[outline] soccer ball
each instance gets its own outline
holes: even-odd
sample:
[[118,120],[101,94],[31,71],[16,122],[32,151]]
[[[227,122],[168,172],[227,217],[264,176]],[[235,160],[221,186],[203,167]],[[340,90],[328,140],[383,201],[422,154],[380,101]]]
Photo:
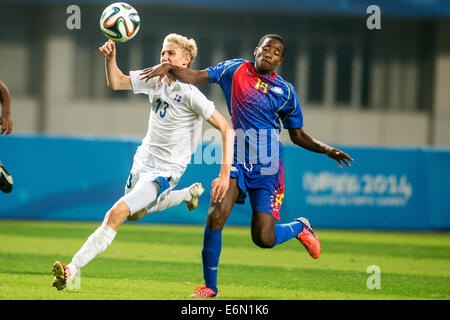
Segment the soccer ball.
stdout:
[[100,29],[106,37],[116,42],[124,42],[129,40],[135,36],[139,30],[140,26],[140,19],[137,11],[129,4],[121,2],[110,4],[103,12],[100,19]]

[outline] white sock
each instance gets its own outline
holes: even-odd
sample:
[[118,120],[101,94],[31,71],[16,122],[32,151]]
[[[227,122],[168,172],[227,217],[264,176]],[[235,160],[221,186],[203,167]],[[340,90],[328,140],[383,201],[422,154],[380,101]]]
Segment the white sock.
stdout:
[[177,205],[184,201],[188,201],[192,199],[192,197],[190,193],[189,188],[183,188],[185,189],[177,190],[173,190],[167,194],[165,198],[157,203],[152,207],[150,208],[149,213],[156,212],[160,212],[166,209]]
[[94,258],[101,253],[111,244],[115,237],[117,232],[105,224],[103,224],[98,228],[97,228],[93,234],[91,234],[82,247],[75,255],[72,260],[72,261],[68,266],[72,276],[79,270],[90,262]]

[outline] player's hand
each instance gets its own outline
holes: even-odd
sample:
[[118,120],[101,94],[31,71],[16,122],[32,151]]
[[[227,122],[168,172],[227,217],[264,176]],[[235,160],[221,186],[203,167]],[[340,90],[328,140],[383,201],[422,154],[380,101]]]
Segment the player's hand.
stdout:
[[5,135],[9,135],[12,132],[13,126],[12,120],[11,120],[9,115],[3,115],[3,113],[0,117],[0,122],[1,128],[0,135],[5,134]]
[[230,178],[228,177],[223,177],[219,176],[218,178],[214,179],[212,183],[211,198],[212,202],[216,202],[221,203],[229,187],[229,182]]
[[148,68],[144,69],[140,74],[140,76],[139,80],[143,80],[147,82],[152,78],[158,76],[159,76],[158,82],[159,84],[163,77],[167,75],[172,65],[167,62],[165,62],[158,65]]
[[99,50],[103,55],[107,61],[109,61],[114,58],[115,58],[116,54],[116,51],[115,42],[111,40],[109,40],[101,47],[99,47]]
[[325,154],[332,159],[336,160],[337,161],[340,168],[342,168],[342,166],[341,161],[343,161],[348,167],[352,167],[351,166],[348,161],[353,161],[353,160],[349,155],[342,151],[338,149],[334,148],[331,148],[327,150]]

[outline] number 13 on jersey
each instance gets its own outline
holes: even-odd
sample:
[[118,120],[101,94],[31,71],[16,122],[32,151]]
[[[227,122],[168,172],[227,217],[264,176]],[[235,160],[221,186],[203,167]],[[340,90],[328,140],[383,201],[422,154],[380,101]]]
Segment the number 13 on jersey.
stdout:
[[[158,114],[159,109],[160,111],[159,114],[162,119],[163,118],[164,118],[166,114],[167,110],[167,109],[169,106],[169,104],[165,101],[164,101],[159,98],[156,100],[156,104],[155,113],[157,113]],[[162,103],[163,105],[163,107],[161,111],[160,109]]]

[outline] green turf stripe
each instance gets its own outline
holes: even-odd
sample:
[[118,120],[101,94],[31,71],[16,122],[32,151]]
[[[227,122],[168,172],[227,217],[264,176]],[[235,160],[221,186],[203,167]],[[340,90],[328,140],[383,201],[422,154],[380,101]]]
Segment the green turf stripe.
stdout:
[[[420,259],[450,259],[450,251],[448,245],[422,245],[387,243],[379,243],[375,241],[371,243],[359,243],[355,241],[341,240],[326,240],[326,230],[322,241],[322,253],[337,253],[359,255],[366,255],[394,257],[408,257]],[[203,231],[201,227],[191,227],[186,230],[181,227],[176,227],[144,226],[129,225],[121,227],[116,238],[117,240],[138,243],[153,243],[192,246],[201,244],[203,240]],[[83,242],[99,225],[93,224],[79,225],[75,228],[71,228],[70,224],[62,225],[44,225],[22,222],[12,226],[7,223],[0,223],[0,235],[15,235],[61,239],[79,239]],[[249,230],[238,229],[239,233],[227,232],[232,228],[223,230],[223,246],[230,248],[247,248],[254,245],[251,241]],[[298,241],[294,239],[271,250],[303,250]]]
[[[329,270],[318,270],[310,268],[291,268],[241,265],[223,263],[220,267],[219,283],[228,284],[235,284],[246,287],[258,286],[290,290],[306,290],[320,292],[336,291],[344,294],[373,295],[381,294],[394,297],[401,296],[416,299],[430,299],[436,297],[450,297],[449,277],[444,277],[417,275],[401,275],[382,272],[381,276],[382,282],[382,290],[369,291],[366,287],[366,281],[369,275],[364,272]],[[141,280],[150,280],[168,282],[196,282],[201,281],[201,263],[168,262],[98,257],[83,269],[83,278],[87,281],[98,278],[109,279],[113,282],[118,279]],[[0,273],[39,276],[48,275],[51,283],[50,268],[56,257],[46,255],[24,254],[8,254],[0,253],[0,260],[9,262],[0,266]],[[67,261],[69,257],[57,257]]]
[[376,243],[360,243],[349,241],[341,241],[334,240],[330,241],[322,241],[322,251],[330,253],[346,253],[380,256],[403,257],[413,257],[419,259],[450,259],[450,251],[448,247],[444,246],[431,246],[411,245],[391,243],[392,244]]
[[[396,244],[443,246],[450,248],[450,237],[448,232],[415,232],[353,231],[319,230],[318,233],[322,241],[341,241],[344,239],[351,242],[363,243]],[[11,234],[37,234],[41,235],[50,232],[54,232],[62,236],[70,236],[70,233],[76,234],[82,230],[89,232],[97,227],[102,221],[94,222],[69,222],[47,221],[11,220],[0,220],[0,233]],[[153,230],[162,231],[169,231],[175,234],[182,233],[198,234],[198,232],[203,233],[203,226],[193,225],[186,226],[174,225],[147,224],[138,222],[126,222],[121,228],[121,230],[136,230],[152,232]],[[226,226],[225,231],[229,236],[249,237],[249,227],[237,227]]]
[[[353,232],[349,233],[324,230],[321,234],[324,249],[321,258],[317,260],[310,259],[298,241],[290,241],[270,250],[258,249],[251,241],[248,228],[235,228],[227,227],[224,232],[219,278],[219,287],[223,299],[450,299],[450,261],[448,253],[449,239],[441,234],[409,234]],[[195,286],[202,283],[201,251],[203,226],[182,226],[127,224],[123,226],[112,245],[83,269],[83,290],[77,293],[57,292],[51,286],[51,266],[55,260],[69,261],[99,224],[93,223],[0,221],[0,299],[63,299],[67,298],[82,299],[185,299]],[[365,270],[371,263],[381,266],[381,290],[368,290],[365,285],[368,275]]]
[[[361,255],[324,252],[320,258],[316,260],[311,259],[302,247],[294,244],[295,250],[262,250],[250,244],[245,248],[240,248],[224,246],[222,250],[221,261],[233,264],[261,265],[287,267],[313,267],[317,269],[327,269],[357,271],[366,270],[369,265],[378,265],[385,271],[393,273],[421,274],[443,276],[450,276],[449,262],[445,259],[422,259],[418,260],[413,257],[384,257],[369,255]],[[201,243],[192,246],[171,244],[128,242],[117,239],[101,256],[104,257],[140,260],[171,261],[197,262],[201,260]],[[0,236],[0,251],[5,253],[20,254],[38,254],[59,256],[69,254],[73,254],[78,251],[85,239],[67,239],[8,236]],[[16,244],[11,247],[11,243]]]

